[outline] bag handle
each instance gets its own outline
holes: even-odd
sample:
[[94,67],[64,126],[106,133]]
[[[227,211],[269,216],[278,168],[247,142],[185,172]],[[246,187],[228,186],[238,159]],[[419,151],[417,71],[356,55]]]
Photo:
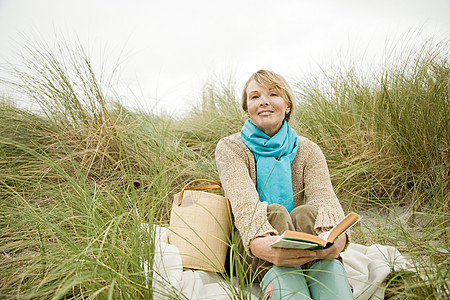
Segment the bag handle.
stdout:
[[[178,204],[179,207],[182,203],[182,200],[184,192],[184,191],[189,190],[197,190],[216,189],[220,189],[221,187],[221,183],[215,180],[205,179],[197,179],[190,182],[183,187],[179,193]],[[199,181],[209,182],[210,183],[214,183],[211,185],[191,186],[190,185],[194,183]]]

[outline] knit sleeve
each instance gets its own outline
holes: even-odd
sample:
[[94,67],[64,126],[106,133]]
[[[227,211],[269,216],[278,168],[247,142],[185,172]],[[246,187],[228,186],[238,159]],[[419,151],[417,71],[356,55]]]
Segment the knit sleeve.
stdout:
[[269,223],[267,219],[267,203],[259,201],[259,196],[256,189],[255,184],[251,178],[246,160],[246,155],[237,143],[227,138],[223,138],[219,142],[216,148],[215,157],[220,179],[225,192],[225,196],[229,199],[234,217],[236,227],[241,235],[243,244],[248,248],[251,242],[255,237],[278,233]]
[[345,217],[342,208],[333,189],[325,157],[318,145],[308,140],[304,148],[304,153],[306,162],[304,172],[305,191],[306,203],[314,206],[318,208],[318,213],[315,224],[315,230],[319,233],[328,230]]

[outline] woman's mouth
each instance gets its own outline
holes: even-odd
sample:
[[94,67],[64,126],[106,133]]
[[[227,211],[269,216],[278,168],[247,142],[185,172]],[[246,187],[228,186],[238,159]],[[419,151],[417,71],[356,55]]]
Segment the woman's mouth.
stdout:
[[273,111],[269,110],[265,110],[258,112],[258,115],[261,116],[267,116],[273,113]]

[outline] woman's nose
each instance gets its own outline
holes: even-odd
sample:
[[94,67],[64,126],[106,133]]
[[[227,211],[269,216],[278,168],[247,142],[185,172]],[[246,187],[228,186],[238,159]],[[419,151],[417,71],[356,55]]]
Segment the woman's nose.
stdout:
[[267,96],[262,95],[260,98],[260,105],[263,106],[268,104],[269,103],[268,98]]

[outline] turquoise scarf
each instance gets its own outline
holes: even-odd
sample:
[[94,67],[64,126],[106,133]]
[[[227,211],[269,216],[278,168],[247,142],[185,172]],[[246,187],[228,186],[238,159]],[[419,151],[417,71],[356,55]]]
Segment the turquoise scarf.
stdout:
[[296,132],[284,121],[282,127],[272,138],[259,129],[249,120],[247,120],[241,130],[241,137],[245,145],[253,152],[256,162],[257,184],[257,190],[260,197],[260,201],[265,201],[271,204],[277,203],[283,205],[290,213],[293,209],[293,192],[292,183],[291,164],[296,155],[298,148],[298,140]]

